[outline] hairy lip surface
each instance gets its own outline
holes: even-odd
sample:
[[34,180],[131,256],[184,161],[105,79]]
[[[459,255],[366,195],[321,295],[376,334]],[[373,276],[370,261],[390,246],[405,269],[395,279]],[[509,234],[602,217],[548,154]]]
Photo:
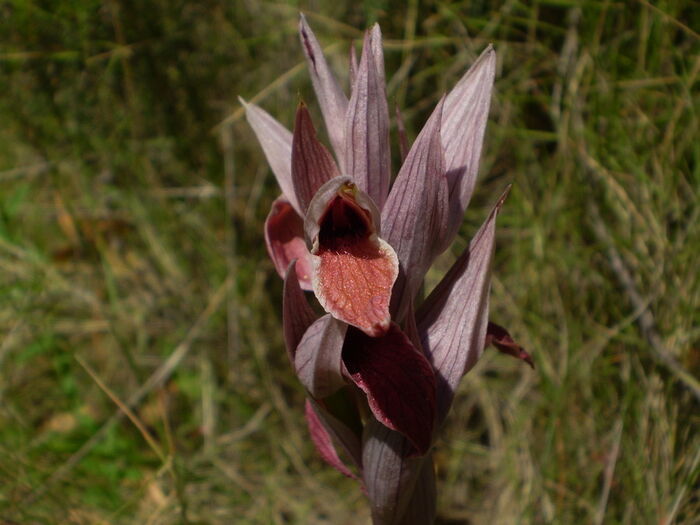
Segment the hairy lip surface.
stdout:
[[383,334],[388,329],[390,318],[388,311],[392,287],[396,277],[389,255],[390,247],[373,233],[369,214],[342,190],[330,202],[320,221],[320,227],[315,261],[318,275],[318,289],[323,291],[324,303],[329,310],[342,314],[342,319],[373,337]]

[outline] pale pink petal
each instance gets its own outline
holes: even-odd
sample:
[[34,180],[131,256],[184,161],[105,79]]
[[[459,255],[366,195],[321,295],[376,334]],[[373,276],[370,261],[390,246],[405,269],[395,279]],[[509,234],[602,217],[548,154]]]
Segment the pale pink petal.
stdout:
[[325,147],[318,139],[308,110],[302,102],[297,111],[293,136],[291,160],[292,164],[292,178],[296,196],[302,210],[306,211],[311,200],[320,187],[329,180],[340,175],[334,159]]
[[344,156],[345,141],[344,137],[345,119],[348,104],[348,100],[328,65],[316,37],[308,25],[305,16],[301,13],[299,29],[302,47],[308,63],[308,67],[314,89],[319,102],[331,143],[341,166],[344,162]]
[[340,322],[329,315],[325,315],[309,326],[298,345],[294,357],[294,362],[296,373],[301,382],[312,396],[320,399],[333,394],[345,384],[341,366],[341,358],[344,339],[347,328],[346,324]]
[[487,326],[490,282],[490,268],[494,245],[496,216],[506,196],[506,191],[463,253],[421,306],[417,314],[419,331],[424,349],[436,372],[438,379],[437,388],[438,422],[442,422],[447,414],[459,382],[464,374],[472,368],[483,352]]
[[271,210],[266,219],[264,227],[266,244],[269,256],[272,260],[279,275],[283,278],[292,260],[297,259],[296,272],[298,276],[300,286],[305,290],[311,290],[312,263],[311,256],[304,240],[304,229],[302,219],[295,211],[287,199],[281,196],[272,203]]
[[240,102],[245,108],[247,120],[254,132],[262,148],[271,169],[277,180],[283,194],[298,214],[303,216],[304,212],[301,208],[296,197],[292,180],[291,164],[292,148],[292,134],[281,124],[264,110],[252,103],[248,103],[239,97]]
[[384,75],[379,73],[378,67],[384,64],[377,64],[378,57],[377,46],[381,47],[381,35],[377,27],[365,34],[362,56],[353,86],[353,91],[347,109],[345,124],[345,154],[344,173],[352,177],[356,184],[372,198],[381,210],[388,193],[391,173],[391,155],[389,137],[389,116],[383,79]]

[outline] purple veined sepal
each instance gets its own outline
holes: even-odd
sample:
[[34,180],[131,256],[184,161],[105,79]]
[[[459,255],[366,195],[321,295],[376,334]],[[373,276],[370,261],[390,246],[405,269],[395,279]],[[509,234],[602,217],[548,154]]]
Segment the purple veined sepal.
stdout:
[[447,95],[442,113],[441,137],[444,150],[449,190],[449,211],[448,230],[439,252],[448,248],[458,231],[475,186],[489,111],[495,76],[496,64],[496,52],[490,44]]
[[332,395],[345,385],[345,379],[343,375],[342,350],[348,325],[333,318],[330,314],[326,314],[311,324],[302,337],[295,351],[294,360],[295,371],[298,378],[312,396],[319,399]]
[[304,223],[304,231],[312,262],[312,284],[315,295],[324,309],[338,319],[362,330],[370,336],[379,336],[387,331],[391,320],[389,306],[392,287],[398,274],[398,260],[394,251],[379,235],[380,222],[379,213],[371,198],[359,189],[349,177],[344,176],[332,179],[319,188],[309,206]]
[[417,324],[423,348],[438,377],[437,388],[438,424],[442,424],[448,412],[460,380],[475,364],[483,352],[487,328],[490,282],[490,269],[495,237],[495,225],[496,217],[508,193],[509,187],[501,197],[466,249],[420,307],[417,313]]
[[384,64],[379,25],[375,24],[373,28],[365,33],[362,55],[352,82],[353,90],[347,109],[345,120],[345,150],[343,168],[344,173],[352,177],[356,184],[371,197],[381,211],[388,194],[391,175],[391,150],[389,136],[389,116],[384,76]]
[[383,230],[387,240],[397,252],[401,270],[393,291],[391,309],[392,317],[398,321],[404,320],[408,305],[413,301],[414,292],[418,290],[429,267],[438,253],[437,249],[447,231],[448,191],[443,150],[440,134],[442,116],[443,98],[410,149],[395,181],[382,213]]
[[322,112],[329,137],[340,166],[344,166],[345,150],[345,120],[348,103],[348,99],[329,67],[319,44],[304,15],[300,14],[299,36],[306,59],[314,90]]
[[310,114],[305,104],[301,101],[297,110],[293,135],[291,158],[293,187],[297,201],[303,214],[307,212],[309,205],[317,191],[323,184],[332,179],[340,176],[337,166],[331,154],[318,139]]
[[262,148],[266,158],[283,194],[296,212],[302,217],[304,212],[298,202],[293,184],[291,163],[293,134],[267,112],[253,103],[248,103],[239,96],[239,101],[244,107],[247,120],[255,134]]

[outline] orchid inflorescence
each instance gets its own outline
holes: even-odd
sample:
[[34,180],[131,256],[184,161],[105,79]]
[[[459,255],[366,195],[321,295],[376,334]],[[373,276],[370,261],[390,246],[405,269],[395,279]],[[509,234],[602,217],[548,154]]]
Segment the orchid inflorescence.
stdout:
[[[453,89],[442,97],[410,149],[404,132],[400,132],[405,157],[392,186],[389,123],[381,34],[378,24],[366,32],[360,61],[351,50],[350,67],[351,97],[347,98],[325,60],[319,44],[302,14],[300,22],[300,38],[334,155],[318,139],[309,111],[302,102],[297,110],[293,134],[258,106],[244,102],[246,114],[282,190],[265,222],[265,237],[270,258],[284,280],[283,319],[286,349],[297,375],[307,392],[306,415],[312,438],[322,457],[345,475],[359,480],[371,503],[374,523],[432,524],[435,514],[435,477],[431,451],[437,432],[445,420],[461,377],[473,367],[488,343],[531,363],[530,358],[501,327],[488,321],[490,274],[496,216],[507,193],[507,189],[467,247],[433,291],[416,307],[425,276],[435,258],[449,247],[457,233],[474,188],[495,75],[496,55],[489,45]],[[318,317],[303,292],[311,290],[326,314]],[[340,459],[341,449],[350,465]]]

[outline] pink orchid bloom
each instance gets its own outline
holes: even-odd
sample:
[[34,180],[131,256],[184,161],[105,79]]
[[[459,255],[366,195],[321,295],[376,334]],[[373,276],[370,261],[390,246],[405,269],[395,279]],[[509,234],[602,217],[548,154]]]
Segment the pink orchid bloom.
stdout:
[[[505,197],[504,193],[465,251],[416,311],[413,302],[434,259],[449,246],[457,233],[474,188],[495,75],[496,55],[489,45],[453,89],[442,98],[408,152],[391,185],[391,153],[381,34],[378,24],[366,33],[360,62],[351,54],[351,95],[348,99],[330,69],[315,37],[302,14],[300,24],[300,38],[333,150],[332,154],[318,139],[309,113],[303,103],[298,107],[293,134],[261,108],[245,102],[246,114],[282,190],[265,222],[265,237],[269,254],[284,280],[283,318],[287,352],[309,396],[306,413],[312,437],[323,458],[348,476],[359,477],[340,459],[335,443],[340,444],[357,471],[371,502],[374,523],[410,523],[400,516],[412,516],[416,523],[430,523],[434,514],[434,476],[430,451],[437,429],[443,424],[461,377],[474,366],[488,341],[507,353],[530,359],[503,328],[488,322],[488,299],[496,217]],[[302,291],[312,291],[326,314],[318,319]]]

